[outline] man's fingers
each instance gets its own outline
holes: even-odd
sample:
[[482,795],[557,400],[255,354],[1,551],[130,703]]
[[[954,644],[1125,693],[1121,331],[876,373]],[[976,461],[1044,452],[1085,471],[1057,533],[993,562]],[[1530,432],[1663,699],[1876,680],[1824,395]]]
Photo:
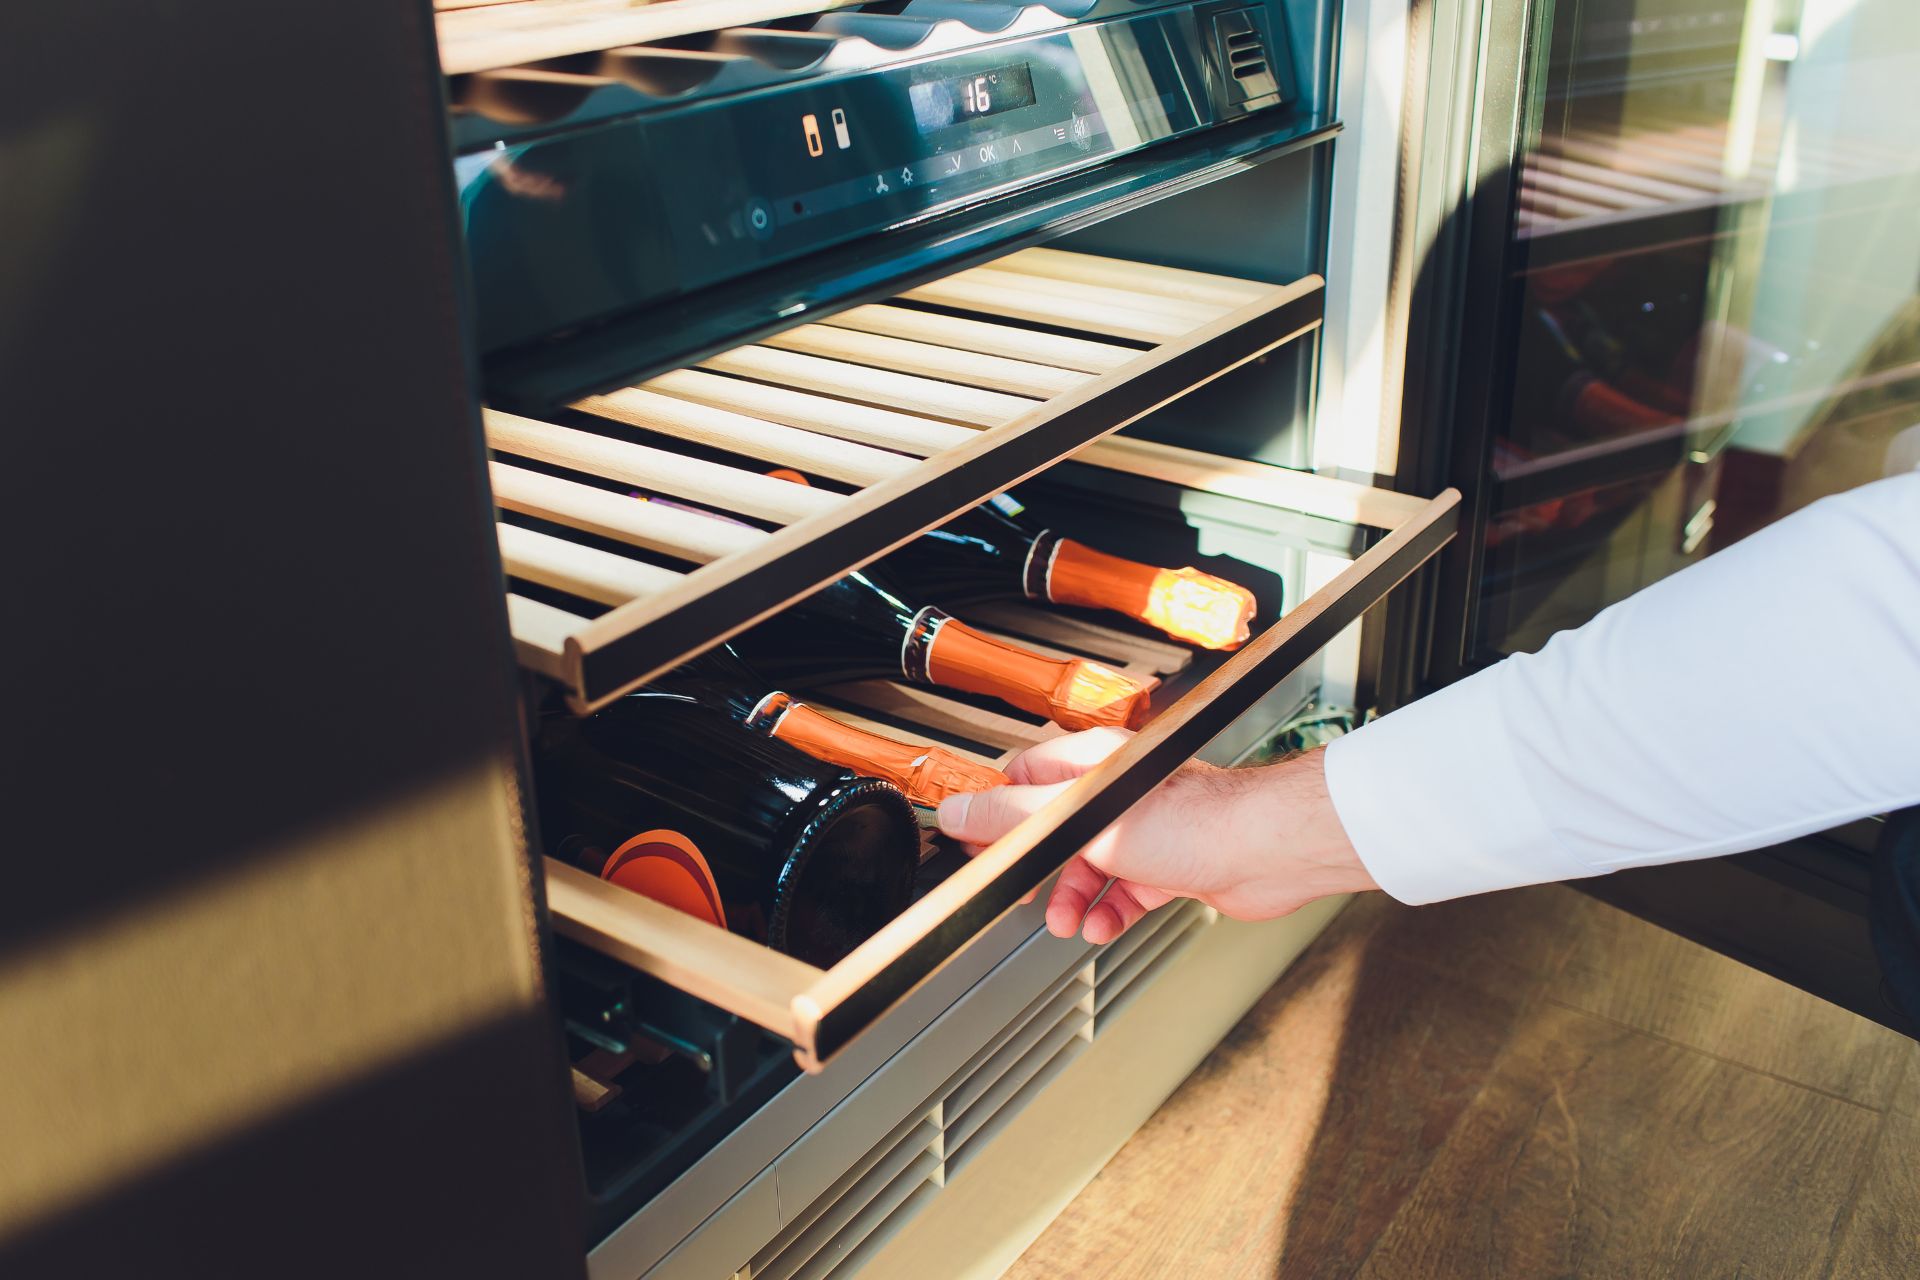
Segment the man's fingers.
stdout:
[[980,846],[990,844],[1063,791],[1067,784],[1063,782],[1048,786],[1012,785],[995,787],[981,792],[950,795],[941,802],[938,812],[940,829],[948,836],[971,845]]
[[1137,898],[1129,885],[1122,881],[1115,881],[1102,899],[1087,912],[1081,932],[1088,942],[1098,945],[1113,941],[1147,914],[1149,908]]
[[1090,866],[1081,858],[1076,856],[1063,868],[1050,896],[1046,914],[1046,924],[1050,933],[1059,938],[1071,938],[1078,932],[1089,907],[1099,896],[1108,882],[1107,877]]
[[1130,732],[1117,728],[1103,727],[1065,735],[1042,742],[1020,753],[1009,762],[1005,771],[1013,783],[1039,785],[1062,782],[1078,777],[1116,750],[1132,736]]

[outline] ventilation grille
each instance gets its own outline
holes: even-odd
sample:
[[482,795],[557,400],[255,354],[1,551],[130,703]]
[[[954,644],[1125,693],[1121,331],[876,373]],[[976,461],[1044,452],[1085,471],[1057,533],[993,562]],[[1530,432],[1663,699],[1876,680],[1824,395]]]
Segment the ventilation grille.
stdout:
[[1251,9],[1241,9],[1215,15],[1213,22],[1214,41],[1220,68],[1225,75],[1228,104],[1245,108],[1262,105],[1280,94],[1280,81],[1272,62],[1270,50],[1272,46],[1264,13]]
[[948,1180],[959,1175],[1005,1126],[1027,1107],[1217,915],[1209,908],[1190,901],[1151,916],[1080,967],[1060,977],[1013,1018],[914,1113],[908,1116],[734,1275],[734,1280],[845,1280],[911,1220]]
[[1264,40],[1259,31],[1250,29],[1226,35],[1225,43],[1228,59],[1229,74],[1236,80],[1244,81],[1259,76],[1271,76]]

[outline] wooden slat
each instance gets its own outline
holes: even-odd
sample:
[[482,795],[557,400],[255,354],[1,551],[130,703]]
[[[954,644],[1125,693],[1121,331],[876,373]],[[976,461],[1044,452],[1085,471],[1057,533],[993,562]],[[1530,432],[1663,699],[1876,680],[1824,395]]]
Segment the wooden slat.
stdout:
[[1252,303],[1270,286],[1233,277],[1050,248],[1028,248],[997,261],[1023,273],[1145,293],[1227,309]]
[[483,412],[488,443],[494,449],[693,500],[726,510],[784,524],[833,509],[843,501],[839,495],[774,479],[753,472],[682,456],[671,452],[488,409]]
[[856,307],[824,319],[824,324],[991,355],[1039,362],[1055,367],[1089,373],[1108,372],[1129,362],[1139,351],[1123,346],[895,305],[875,304]]
[[705,563],[754,545],[767,536],[762,530],[723,519],[717,519],[495,461],[489,468],[495,502],[500,507],[697,563]]
[[703,367],[803,390],[821,392],[860,402],[913,411],[933,417],[980,426],[997,426],[1036,408],[1036,400],[765,347],[749,345],[706,360]]
[[1721,192],[1726,185],[1724,173],[1717,168],[1681,162],[1668,157],[1647,154],[1602,137],[1576,137],[1559,138],[1554,145],[1557,152],[1572,158],[1602,165],[1607,168],[1649,176],[1663,181],[1693,186],[1714,194]]
[[989,314],[1147,342],[1167,342],[1197,328],[1207,317],[1197,317],[1189,304],[1162,301],[1114,290],[1098,290],[1086,285],[1069,297],[1044,286],[1067,284],[985,268],[977,268],[906,291],[903,298]]
[[1671,201],[1627,190],[1620,185],[1579,178],[1528,162],[1525,171],[1525,183],[1534,190],[1572,198],[1616,209],[1649,209],[1666,207]]
[[990,752],[978,750],[978,741],[961,735],[945,733],[916,721],[913,725],[904,728],[899,724],[873,718],[848,704],[837,702],[830,697],[824,698],[809,696],[807,702],[831,713],[834,718],[852,726],[896,740],[906,733],[933,743],[978,763],[992,765],[1004,755],[1004,749]]
[[541,3],[504,4],[440,12],[436,24],[442,71],[449,76],[729,28],[757,26],[784,18],[824,12],[857,4],[863,0],[662,0],[640,7],[627,0],[545,0]]
[[[1677,136],[1661,130],[1636,130],[1621,136],[1620,144],[1642,154],[1671,159],[1677,163],[1698,165],[1703,171],[1719,174],[1722,188],[1767,183],[1779,162],[1780,156],[1762,151],[1752,155],[1747,171],[1737,176],[1729,170],[1734,158],[1725,142],[1711,142]],[[1823,164],[1818,154],[1809,154],[1804,158],[1815,166]]]
[[763,340],[766,346],[1042,399],[1069,390],[1092,376],[1087,373],[828,325],[806,325]]
[[548,857],[544,862],[548,906],[559,933],[785,1037],[794,1034],[793,1002],[823,971]]
[[1236,308],[1258,299],[1266,290],[1255,290],[1247,298],[1232,302],[1198,302],[1167,296],[1149,289],[1124,286],[1098,285],[1067,278],[1031,273],[1006,264],[1004,259],[957,274],[986,280],[1007,289],[1018,289],[1091,306],[1146,312],[1180,324],[1182,331],[1193,328]]
[[553,679],[568,680],[572,675],[571,664],[567,659],[566,642],[588,624],[589,619],[511,592],[506,597],[510,626],[520,663]]
[[1709,192],[1702,188],[1682,185],[1543,152],[1528,156],[1527,164],[1532,167],[1652,197],[1663,202],[1692,201]]
[[496,526],[503,566],[508,574],[603,604],[618,605],[675,586],[682,577],[673,571],[528,529],[502,523]]
[[571,1068],[572,1089],[575,1103],[582,1110],[590,1113],[598,1111],[621,1093],[620,1087],[606,1083],[588,1075],[576,1066]]
[[489,71],[483,74],[488,81],[504,87],[518,85],[579,90],[591,90],[618,83],[614,78],[601,75],[557,71],[534,67],[515,67]]
[[1520,196],[1521,207],[1528,210],[1547,213],[1564,218],[1583,217],[1617,212],[1603,206],[1523,187]]
[[961,703],[930,689],[875,679],[832,686],[822,692],[835,703],[861,707],[911,724],[925,726],[930,732],[955,735],[1006,750],[1018,750],[1057,735],[1057,727],[1047,724],[1034,725],[1007,715]]
[[1724,131],[1712,136],[1690,134],[1684,131],[1662,129],[1634,130],[1626,136],[1636,144],[1646,143],[1671,153],[1694,156],[1710,164],[1723,165],[1728,157],[1729,140]]
[[1381,529],[1396,527],[1426,506],[1425,500],[1340,479],[1125,437],[1110,437],[1091,444],[1074,455],[1074,461],[1141,476],[1192,489],[1255,502],[1268,506]]
[[1192,664],[1193,651],[1179,644],[1124,633],[1100,624],[1047,609],[1009,601],[996,601],[972,605],[966,611],[969,622],[1067,649],[1112,665],[1137,666],[1157,676],[1175,673]]
[[650,390],[816,432],[923,457],[966,442],[977,433],[973,428],[741,378],[729,377],[694,368],[667,372],[644,385]]
[[627,388],[579,401],[574,407],[602,417],[676,438],[858,485],[869,484],[910,469],[915,461],[899,454],[639,388]]

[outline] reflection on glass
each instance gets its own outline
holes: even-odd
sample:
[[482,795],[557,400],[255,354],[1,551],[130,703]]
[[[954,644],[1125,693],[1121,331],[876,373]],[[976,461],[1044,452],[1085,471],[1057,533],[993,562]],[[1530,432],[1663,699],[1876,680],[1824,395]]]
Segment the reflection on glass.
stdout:
[[1920,426],[1920,4],[1907,0],[1558,0],[1531,75],[1531,121],[1512,242],[1517,331],[1514,370],[1491,461],[1493,496],[1478,641],[1482,656],[1538,647],[1550,634],[1817,497],[1876,478],[1918,451],[1900,434]]

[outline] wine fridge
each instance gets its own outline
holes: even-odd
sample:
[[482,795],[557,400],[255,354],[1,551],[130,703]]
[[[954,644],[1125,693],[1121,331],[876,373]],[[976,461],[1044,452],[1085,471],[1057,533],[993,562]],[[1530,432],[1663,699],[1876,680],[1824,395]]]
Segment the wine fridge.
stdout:
[[[992,1274],[1005,1267],[1340,909],[1334,901],[1258,926],[1176,903],[1104,947],[1051,938],[1031,897],[1076,851],[1189,757],[1233,765],[1308,747],[1567,625],[1908,448],[1916,409],[1914,157],[1892,139],[1920,38],[1896,0],[1462,0],[1014,0],[359,0],[289,12],[214,0],[157,10],[102,1],[25,13],[1,48],[0,402],[21,440],[7,503],[27,596],[12,625],[19,863],[0,965],[13,1160],[0,1161],[0,1268],[9,1274],[393,1272],[618,1279]],[[1881,1018],[1860,918],[1872,824],[1744,860],[1596,885],[1619,903]],[[1070,727],[1134,729],[1112,756],[1004,839],[972,851],[937,835],[929,808]],[[1823,279],[1846,285],[1843,314],[1809,304]],[[1822,106],[1837,73],[1857,78],[1847,110]]]

